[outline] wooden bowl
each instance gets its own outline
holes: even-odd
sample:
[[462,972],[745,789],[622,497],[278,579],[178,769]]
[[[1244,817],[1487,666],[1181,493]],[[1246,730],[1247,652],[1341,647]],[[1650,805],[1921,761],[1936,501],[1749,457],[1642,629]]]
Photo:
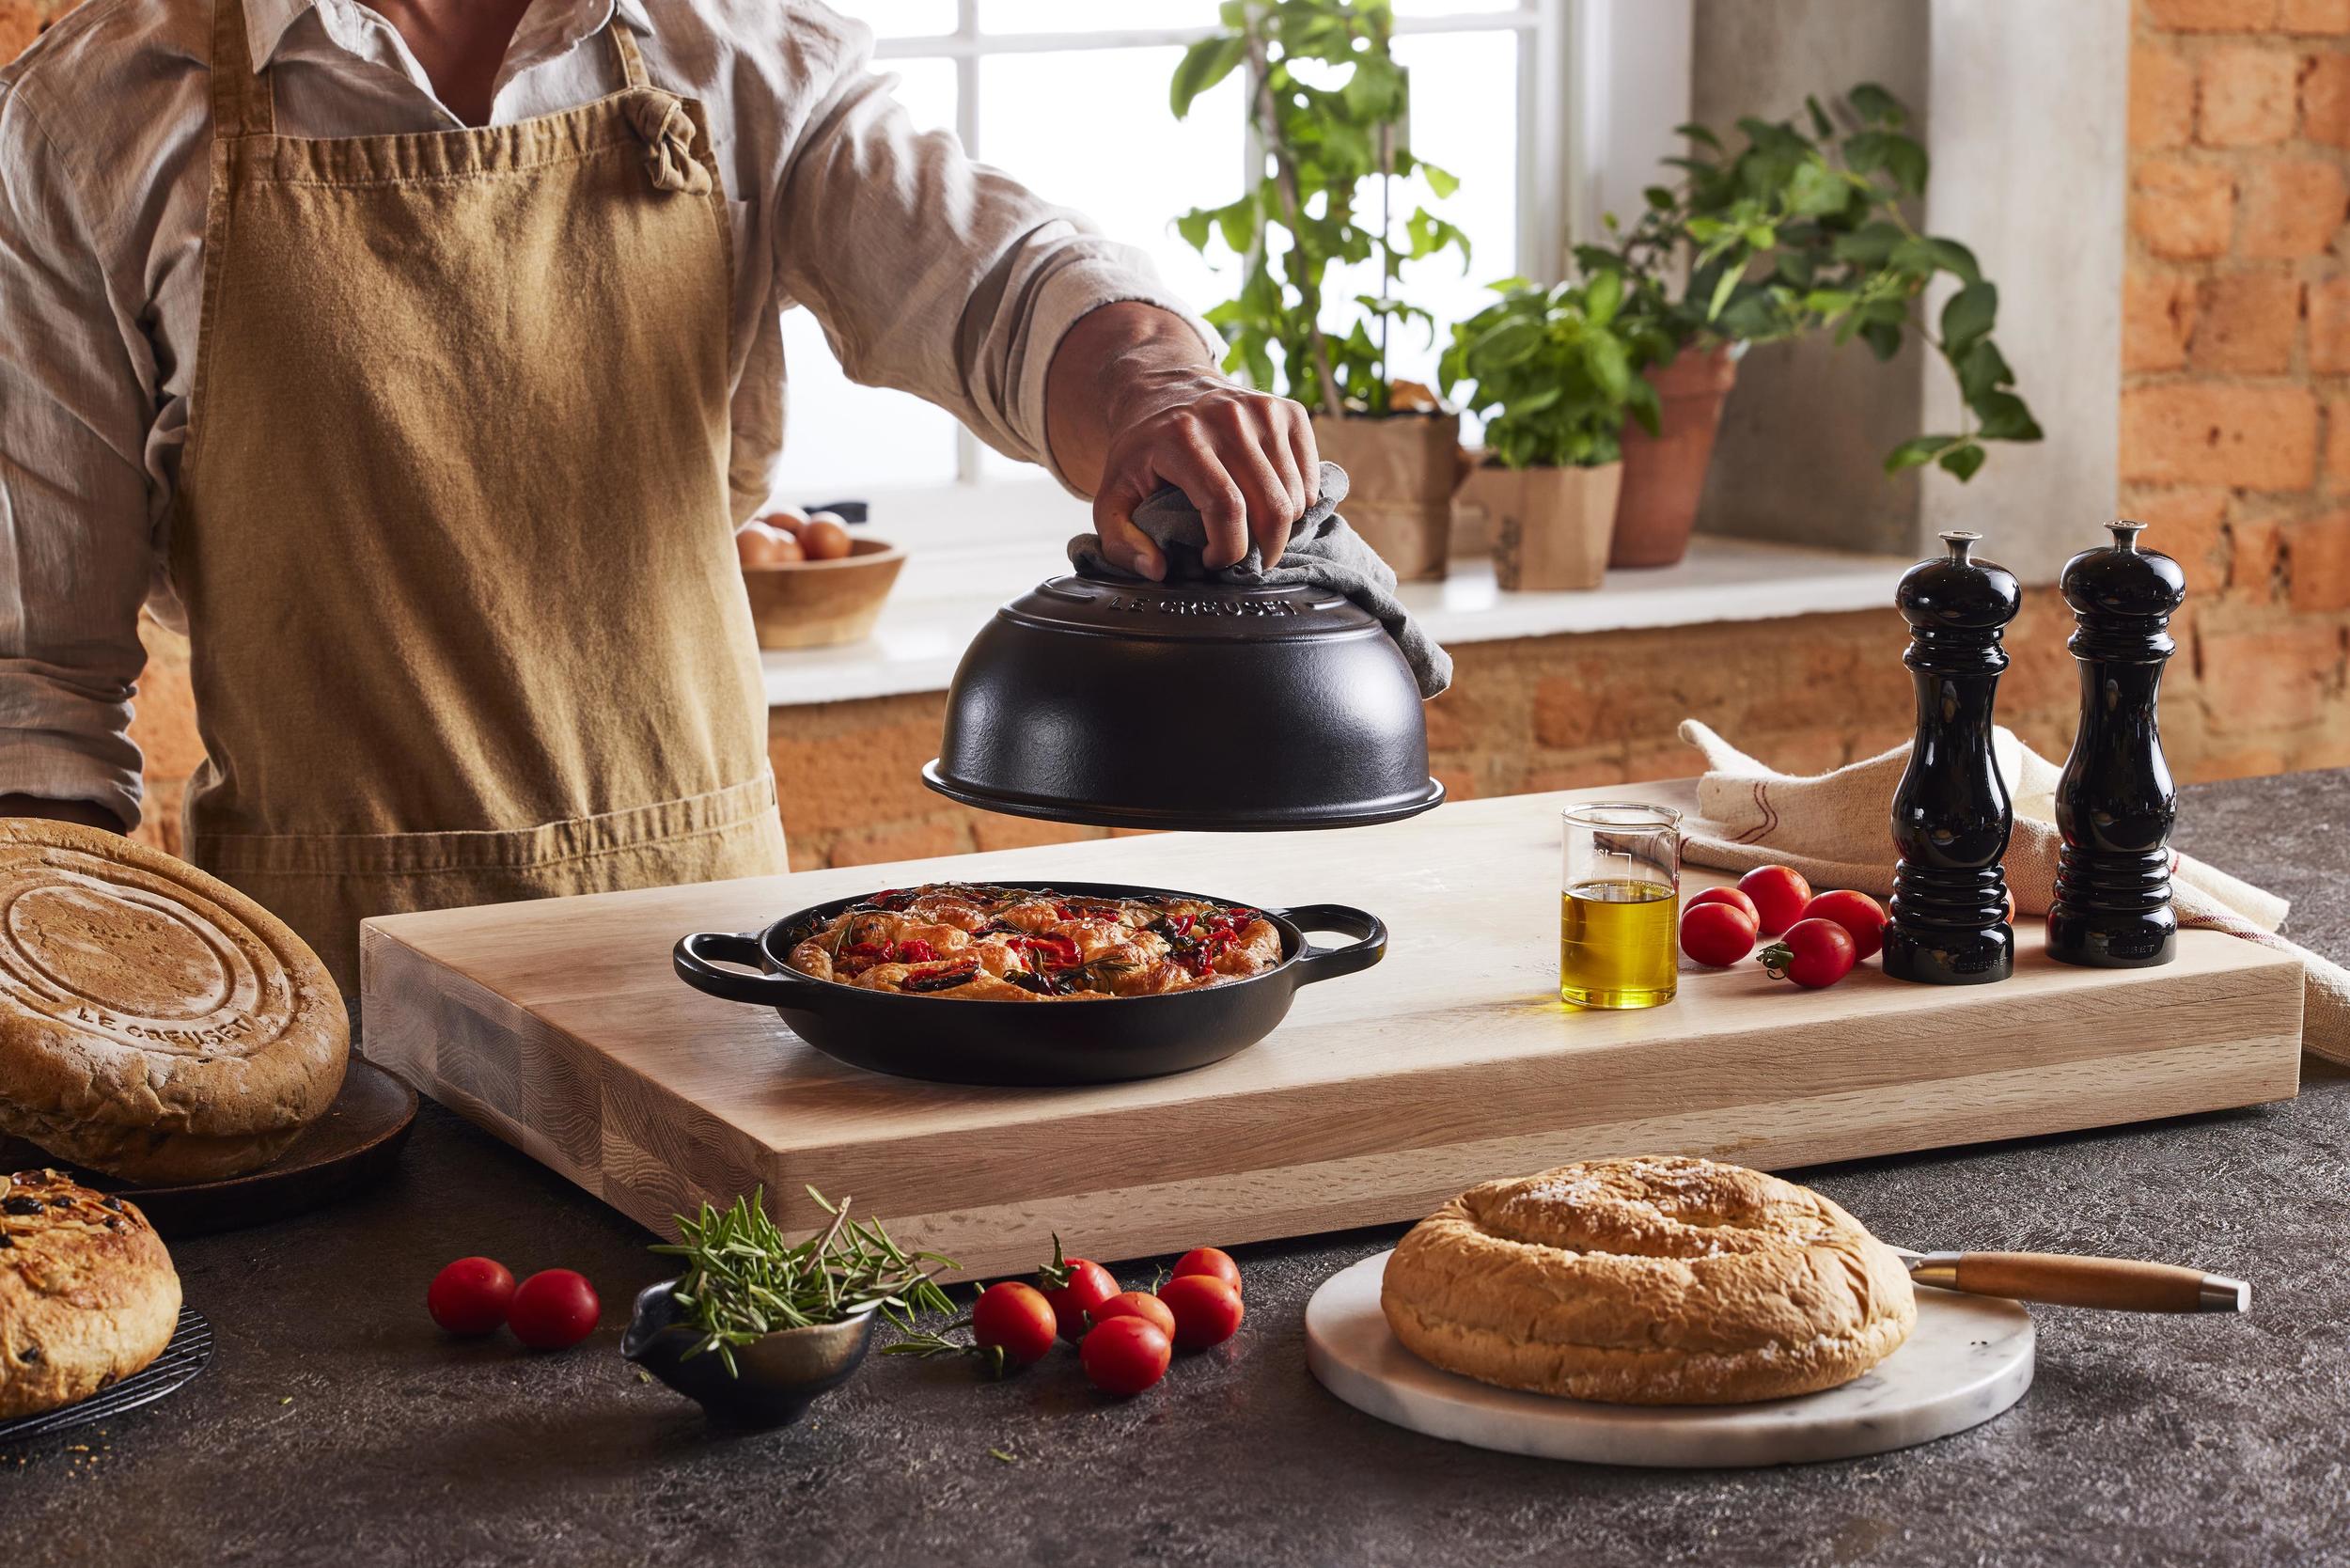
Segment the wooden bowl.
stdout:
[[797,649],[855,641],[870,635],[904,561],[902,550],[870,538],[853,538],[851,555],[828,561],[808,561],[774,567],[742,569],[761,650]]

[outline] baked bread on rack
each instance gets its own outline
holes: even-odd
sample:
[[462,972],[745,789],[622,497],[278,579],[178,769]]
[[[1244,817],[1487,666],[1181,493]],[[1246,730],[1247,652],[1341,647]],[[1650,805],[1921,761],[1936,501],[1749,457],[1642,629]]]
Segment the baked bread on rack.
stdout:
[[0,1174],[0,1421],[70,1405],[145,1367],[163,1352],[174,1333],[180,1307],[180,1284],[164,1244],[135,1205],[77,1184],[53,1169]]

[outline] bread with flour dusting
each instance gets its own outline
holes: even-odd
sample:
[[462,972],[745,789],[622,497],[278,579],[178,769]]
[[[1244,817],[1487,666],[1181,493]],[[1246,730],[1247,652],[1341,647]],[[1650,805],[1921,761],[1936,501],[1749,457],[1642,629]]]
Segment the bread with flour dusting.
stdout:
[[1903,1344],[1916,1323],[1912,1286],[1900,1258],[1826,1197],[1757,1170],[1675,1155],[1592,1160],[1469,1189],[1416,1227],[1396,1248],[1385,1270],[1381,1305],[1393,1332],[1409,1350],[1440,1368],[1498,1386],[1583,1400],[1631,1404],[1717,1404],[1773,1399],[1830,1388],[1857,1377]]

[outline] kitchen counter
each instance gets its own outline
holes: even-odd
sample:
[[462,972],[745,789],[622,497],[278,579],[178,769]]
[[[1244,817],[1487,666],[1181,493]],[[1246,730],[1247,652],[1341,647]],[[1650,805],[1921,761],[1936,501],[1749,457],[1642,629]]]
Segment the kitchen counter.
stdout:
[[[2310,1059],[2296,1102],[2105,1132],[1867,1162],[1802,1173],[1893,1242],[2125,1253],[2192,1263],[2254,1281],[2248,1319],[2160,1320],[2041,1308],[2038,1380],[2017,1409],[1959,1437],[1877,1458],[1766,1471],[1652,1472],[1563,1466],[1465,1449],[1384,1426],[1326,1396],[1303,1365],[1303,1303],[1335,1269],[1392,1244],[1398,1227],[1236,1249],[1247,1279],[1248,1322],[1230,1345],[1179,1361],[1162,1388],[1123,1404],[1095,1396],[1066,1352],[1000,1385],[975,1381],[967,1366],[878,1358],[800,1426],[765,1436],[712,1437],[693,1406],[638,1377],[614,1352],[629,1295],[663,1273],[643,1231],[535,1164],[429,1104],[392,1183],[339,1209],[175,1247],[190,1298],[220,1337],[213,1367],[178,1396],[111,1424],[0,1451],[0,1563],[247,1563],[1260,1561],[1307,1563],[2310,1563],[2350,1560],[2350,1307],[2338,1266],[2350,1220],[2350,1076]],[[2181,845],[2295,900],[2291,933],[2323,952],[2350,958],[2350,771],[2209,786],[2186,792]],[[579,1267],[604,1291],[605,1326],[587,1346],[556,1357],[444,1339],[422,1312],[423,1288],[442,1262],[480,1251],[515,1268]]]

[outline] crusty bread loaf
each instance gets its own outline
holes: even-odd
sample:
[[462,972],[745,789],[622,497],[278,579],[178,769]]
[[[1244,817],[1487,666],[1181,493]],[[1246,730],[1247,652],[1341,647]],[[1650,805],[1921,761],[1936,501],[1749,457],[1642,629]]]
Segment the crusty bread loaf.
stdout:
[[1825,1389],[1856,1378],[1904,1343],[1916,1321],[1911,1283],[1899,1258],[1827,1198],[1753,1169],[1677,1156],[1582,1161],[1525,1179],[1491,1182],[1465,1192],[1405,1235],[1386,1267],[1381,1304],[1391,1328],[1405,1346],[1437,1367],[1499,1386],[1590,1401],[1638,1404],[1713,1404],[1764,1400]]
[[80,1185],[55,1171],[44,1169],[0,1176],[0,1420],[42,1412],[79,1401],[149,1365],[170,1341],[180,1307],[180,1285],[164,1244],[135,1205]]
[[0,1131],[30,1140],[57,1160],[146,1184],[214,1179],[247,1171],[274,1158],[333,1103],[348,1061],[349,1022],[340,995],[319,959],[285,925],[244,895],[178,859],[101,830],[40,820],[0,820]]

